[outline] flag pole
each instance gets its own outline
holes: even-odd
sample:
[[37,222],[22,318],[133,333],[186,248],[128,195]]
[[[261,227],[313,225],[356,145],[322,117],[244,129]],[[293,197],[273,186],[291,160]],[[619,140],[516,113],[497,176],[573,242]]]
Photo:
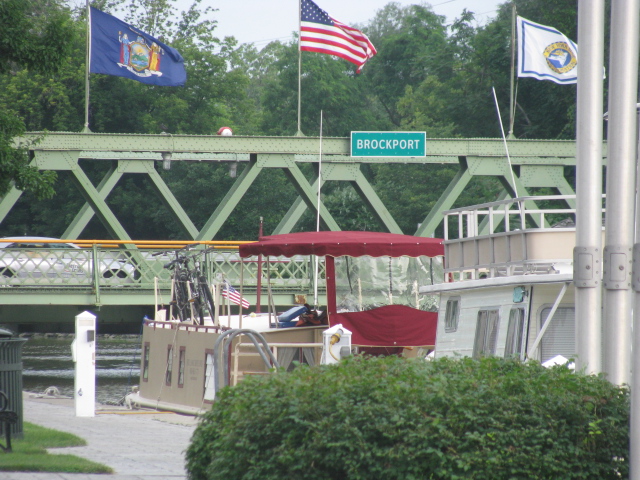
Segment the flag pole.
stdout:
[[[257,278],[256,301],[256,313],[260,313],[261,307],[261,292],[262,270],[262,255],[260,254],[258,255]],[[263,217],[260,217],[259,222],[259,231],[258,240],[261,240],[263,235]]]
[[89,78],[90,72],[91,40],[91,16],[89,0],[86,0],[87,22],[86,56],[85,67],[85,113],[83,133],[90,133],[89,122],[89,109],[90,87]]
[[515,40],[516,18],[516,6],[514,1],[512,4],[512,20],[511,43],[511,64],[510,87],[510,106],[509,115],[510,113],[508,138],[511,139],[515,138],[513,134],[513,130],[515,113],[515,100],[514,89],[515,67]]
[[89,0],[86,0],[87,20],[87,29],[86,50],[85,73],[85,113],[83,133],[90,133],[89,122],[89,98],[90,94],[89,89],[90,88],[89,81],[90,62],[91,50],[91,16]]
[[[320,118],[320,127],[319,150],[318,176],[317,201],[317,212],[316,231],[320,231],[320,216],[321,198],[322,154],[323,117],[323,112],[321,109]],[[319,266],[319,256],[315,255],[314,294],[314,306],[318,307],[318,288]]]
[[304,136],[301,130],[301,1],[303,0],[299,0],[298,4],[299,8],[298,18],[299,22],[298,48],[298,99],[297,122],[297,131],[296,136]]
[[320,231],[320,202],[321,186],[322,164],[322,146],[323,124],[323,112],[321,109],[320,118],[320,127],[319,150],[318,178],[317,199],[317,212],[316,231]]
[[512,186],[514,191],[515,198],[518,198],[518,193],[514,175],[512,165],[510,158],[508,147],[505,135],[503,126],[497,98],[494,86],[492,90],[496,108],[500,126],[502,137],[508,163],[511,179]]

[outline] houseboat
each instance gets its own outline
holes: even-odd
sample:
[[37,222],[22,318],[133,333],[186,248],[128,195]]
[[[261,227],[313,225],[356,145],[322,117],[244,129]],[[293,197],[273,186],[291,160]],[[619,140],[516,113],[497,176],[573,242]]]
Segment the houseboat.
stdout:
[[442,284],[421,286],[420,293],[440,296],[435,356],[469,356],[477,358],[486,355],[538,360],[543,363],[575,358],[575,313],[573,275],[573,249],[575,245],[575,209],[569,208],[576,198],[569,196],[535,196],[518,198],[444,211],[445,280]]
[[[268,312],[231,315],[214,315],[201,325],[192,320],[182,322],[165,318],[167,312],[161,312],[155,319],[145,319],[142,334],[141,374],[139,391],[132,400],[140,405],[192,414],[209,409],[219,385],[234,385],[248,375],[266,375],[276,366],[287,369],[294,367],[294,361],[311,365],[317,364],[330,346],[323,344],[323,331],[339,325],[351,334],[351,351],[375,354],[401,354],[407,356],[425,356],[435,348],[437,316],[435,297],[420,293],[419,287],[442,281],[442,257],[444,250],[441,239],[428,238],[386,233],[367,232],[321,231],[267,236],[239,247],[240,264],[247,278],[261,271],[270,298],[270,259],[286,258],[290,259],[311,258],[313,262],[303,261],[301,265],[317,265],[311,269],[313,290],[291,293],[291,308],[279,313],[274,306]],[[305,299],[312,295],[316,304],[318,287],[326,290],[327,306],[296,305],[295,299]],[[261,258],[266,258],[264,268],[255,268]],[[328,350],[334,359],[338,353]]]

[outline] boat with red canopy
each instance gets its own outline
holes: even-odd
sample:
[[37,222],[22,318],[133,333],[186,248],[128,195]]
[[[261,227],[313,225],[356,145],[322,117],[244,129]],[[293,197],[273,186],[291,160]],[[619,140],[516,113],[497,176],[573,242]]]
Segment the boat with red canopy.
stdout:
[[[140,390],[135,399],[138,404],[188,413],[202,412],[214,400],[217,389],[216,378],[221,378],[224,385],[234,385],[248,375],[266,375],[275,365],[285,369],[294,368],[296,362],[314,365],[322,361],[324,331],[331,327],[339,325],[351,332],[351,352],[374,354],[400,354],[413,357],[424,357],[436,347],[437,298],[419,293],[421,287],[443,281],[442,257],[444,250],[442,240],[389,233],[346,231],[321,231],[284,234],[261,237],[258,241],[241,245],[236,258],[241,277],[239,297],[243,297],[243,285],[251,287],[257,283],[256,296],[263,290],[259,279],[268,278],[269,312],[261,314],[258,306],[250,313],[216,315],[201,324],[195,320],[181,321],[161,315],[145,320],[143,327]],[[284,265],[299,268],[306,276],[297,280],[296,291],[310,293],[310,284],[314,286],[314,307],[299,304],[289,309],[294,312],[290,319],[276,309],[291,307],[299,297],[306,299],[307,295],[290,295],[291,304],[276,306],[271,286],[282,280],[268,270]],[[316,273],[313,283],[309,281],[309,256],[315,260]],[[326,306],[318,305],[318,290],[326,291]],[[264,348],[250,338],[255,333]],[[261,270],[263,263],[266,267],[266,276]],[[220,294],[213,291],[214,299]]]
[[[324,258],[327,303],[326,310],[329,326],[341,324],[352,332],[352,344],[364,347],[383,347],[389,349],[422,346],[435,346],[437,312],[422,310],[418,301],[411,305],[398,299],[407,299],[406,290],[394,293],[404,287],[416,288],[413,298],[417,298],[417,286],[433,283],[433,265],[430,259],[443,256],[444,248],[441,239],[387,233],[363,231],[318,231],[284,234],[262,237],[258,242],[240,245],[240,256],[244,258],[259,255],[293,257],[299,255],[310,255]],[[369,276],[366,280],[370,285],[377,276],[389,282],[385,306],[383,298],[368,304],[361,302],[348,308],[338,303],[341,297],[340,278],[350,278],[356,269],[360,271],[366,270]],[[363,261],[349,264],[348,258],[365,258],[369,268],[363,270]],[[381,286],[369,285],[369,291],[375,291],[380,295]],[[421,276],[415,274],[428,272],[427,282],[420,282]],[[388,263],[371,261],[383,257],[388,257]],[[428,269],[424,264],[424,258],[429,259]],[[360,292],[362,289],[362,279],[360,278]],[[345,269],[347,274],[340,275]],[[412,274],[414,278],[406,280]],[[388,276],[383,275],[386,269]],[[369,348],[368,352],[375,352]]]

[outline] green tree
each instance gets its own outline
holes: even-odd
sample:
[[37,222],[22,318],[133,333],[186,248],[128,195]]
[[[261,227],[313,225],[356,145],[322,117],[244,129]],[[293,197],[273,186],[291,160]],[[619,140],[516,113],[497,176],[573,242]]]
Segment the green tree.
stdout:
[[[478,29],[470,44],[473,50],[465,67],[466,72],[457,80],[459,88],[464,94],[460,102],[460,114],[453,119],[464,137],[498,136],[500,132],[496,112],[492,100],[491,88],[495,87],[500,104],[502,116],[506,132],[508,117],[511,47],[512,11],[510,2],[501,5],[497,17],[485,26]],[[514,133],[517,138],[556,139],[575,139],[575,113],[576,85],[559,85],[549,81],[541,81],[530,78],[516,78],[516,107]],[[575,3],[568,0],[517,0],[517,14],[538,23],[553,26],[570,38],[577,42],[577,11]]]
[[397,102],[403,95],[407,86],[416,87],[428,76],[432,75],[443,81],[451,76],[451,60],[453,52],[448,43],[444,17],[437,15],[425,4],[402,7],[393,2],[378,12],[368,28],[372,42],[376,47],[378,54],[370,60],[365,68],[368,87],[376,96],[377,100],[386,112],[388,120],[398,128],[402,122],[397,110]]
[[[302,51],[301,102],[301,129],[305,135],[319,136],[321,110],[323,115],[323,136],[348,136],[351,130],[371,130],[386,129],[388,122],[377,116],[377,110],[371,106],[376,102],[367,90],[364,74],[356,75],[352,65],[339,58],[323,54]],[[297,42],[292,42],[281,49],[281,55],[272,67],[278,72],[277,76],[267,75],[261,100],[263,133],[271,135],[292,135],[296,133],[297,127],[298,57]]]
[[[175,16],[175,1],[151,2],[137,2],[135,7],[123,9],[130,14],[124,19],[161,38],[176,48],[185,57],[188,79],[186,87],[154,87],[119,77],[91,74],[90,129],[95,132],[126,133],[170,133],[213,134],[223,125],[231,126],[235,133],[257,133],[253,103],[247,96],[248,77],[237,63],[237,42],[232,37],[219,40],[215,35],[214,10],[200,8],[198,0],[185,12]],[[60,59],[58,72],[50,77],[24,68],[14,74],[0,75],[0,105],[4,107],[11,105],[19,117],[25,119],[29,131],[51,130],[62,131],[78,131],[82,129],[84,114],[84,84],[86,32],[86,8],[76,9],[66,57]],[[32,195],[25,195],[3,223],[2,230],[9,234],[20,233],[60,235],[84,202],[71,182],[66,181],[64,173],[55,184],[59,200],[55,203],[38,201]],[[159,203],[154,191],[138,175],[126,175],[108,198],[108,203],[122,218],[123,224],[140,238],[163,238],[169,224],[175,223],[164,209],[159,209],[157,221],[141,226],[140,218],[157,209]],[[89,162],[82,166],[96,185],[107,166]],[[128,4],[123,1],[98,1],[95,6],[108,12],[118,8],[115,14]],[[104,229],[95,218],[84,231],[86,236],[100,237],[105,235]],[[180,179],[181,170],[175,168],[163,174],[169,182],[189,182],[187,178]],[[212,193],[210,188],[200,192],[211,208]],[[184,234],[180,232],[174,235],[184,238]]]
[[[508,119],[511,48],[511,3],[503,3],[496,18],[483,26],[475,26],[473,12],[467,11],[449,25],[426,4],[404,6],[392,1],[360,28],[367,33],[379,52],[357,76],[352,65],[334,56],[302,52],[302,131],[307,135],[318,135],[323,111],[323,136],[348,136],[352,130],[425,130],[428,137],[497,137],[501,134],[491,89],[495,87],[506,131]],[[218,38],[216,12],[198,0],[179,13],[177,0],[94,0],[93,5],[143,29],[176,48],[184,56],[188,77],[186,87],[155,87],[115,76],[91,75],[90,126],[93,132],[126,133],[213,134],[222,126],[230,126],[237,135],[294,135],[297,130],[298,55],[297,42],[273,42],[260,50],[250,45],[238,45],[234,37]],[[30,160],[7,140],[25,131],[80,131],[83,127],[86,14],[83,6],[70,13],[59,0],[6,1],[0,3],[1,30],[0,82],[0,105],[3,141],[0,151],[0,187],[6,190],[13,179],[20,188],[31,188],[34,195],[24,195],[0,229],[7,232],[53,233],[61,231],[68,216],[74,214],[84,201],[62,174],[55,184],[58,202],[38,202],[35,197],[52,194],[54,174],[20,169]],[[362,166],[371,184],[406,233],[413,233],[453,176],[456,167],[398,165]],[[514,134],[520,138],[574,138],[575,87],[525,78],[518,80]],[[107,200],[122,217],[126,227],[146,238],[183,235],[165,210],[160,208],[153,189],[139,177],[126,175]],[[233,181],[226,165],[190,165],[161,172],[198,226],[203,225]],[[296,194],[278,170],[260,177],[234,214],[219,235],[242,239],[254,232],[258,216],[265,217],[265,232],[274,227]],[[381,229],[349,185],[329,181],[323,188],[323,200],[342,229]],[[568,0],[518,0],[518,15],[556,28],[576,40],[576,3]],[[475,203],[493,199],[501,188],[492,178],[478,178],[464,192],[464,202]],[[106,162],[89,162],[83,167],[95,183],[103,176]],[[315,228],[315,216],[308,213],[297,228]],[[95,236],[105,231],[94,219],[86,230]],[[153,220],[141,226],[140,218],[157,209]],[[38,67],[40,59],[57,68],[56,73]],[[312,178],[311,166],[302,166],[303,173]],[[44,43],[31,40],[42,37],[57,39]],[[267,197],[274,213],[264,211]],[[16,63],[18,53],[25,61]]]
[[195,0],[186,11],[176,14],[175,0],[145,1],[128,4],[124,20],[159,38],[179,51],[185,60],[188,81],[184,87],[156,87],[118,77],[103,75],[92,75],[91,96],[91,129],[98,132],[123,133],[170,133],[213,134],[222,126],[230,126],[238,133],[242,133],[245,122],[251,124],[251,103],[247,98],[246,87],[249,79],[241,69],[233,65],[237,43],[233,36],[221,40],[215,36],[216,20],[212,18],[216,10],[200,7],[201,0]]
[[[72,27],[70,13],[61,2],[55,1],[51,2],[18,0],[5,0],[0,3],[0,74],[9,75],[20,75],[27,69],[31,71],[46,74],[55,72],[66,57],[73,42],[74,29]],[[54,194],[53,186],[56,176],[54,172],[39,172],[36,167],[31,167],[26,144],[15,148],[14,138],[21,136],[25,130],[25,126],[15,110],[5,104],[0,106],[0,195],[4,195],[13,185],[22,190],[29,190],[39,198],[50,198]]]

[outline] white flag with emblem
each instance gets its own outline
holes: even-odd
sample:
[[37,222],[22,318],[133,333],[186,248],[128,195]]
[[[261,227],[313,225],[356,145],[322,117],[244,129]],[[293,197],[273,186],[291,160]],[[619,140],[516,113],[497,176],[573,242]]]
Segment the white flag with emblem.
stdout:
[[577,82],[578,46],[555,28],[535,23],[518,16],[517,21],[518,55],[518,77],[531,77],[541,80],[549,80],[559,84],[572,84]]

